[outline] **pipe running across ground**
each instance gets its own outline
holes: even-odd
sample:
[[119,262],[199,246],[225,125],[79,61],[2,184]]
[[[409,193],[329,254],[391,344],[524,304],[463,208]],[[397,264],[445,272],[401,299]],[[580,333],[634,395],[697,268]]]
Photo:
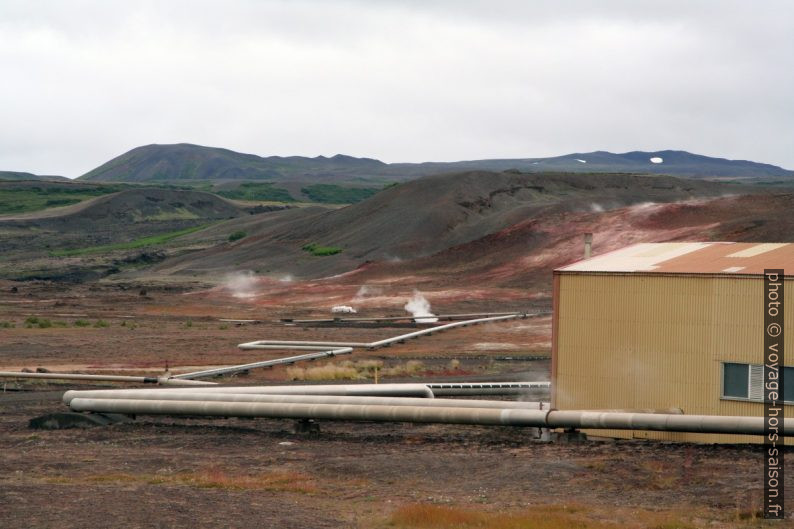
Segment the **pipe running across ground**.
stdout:
[[[552,428],[644,430],[707,433],[763,435],[764,431],[764,417],[750,417],[577,411],[570,411],[503,408],[483,408],[349,404],[336,404],[210,401],[82,398],[72,398],[69,405],[72,410],[137,415],[213,416],[228,417],[251,417],[356,421],[401,422]],[[786,435],[794,435],[794,419],[786,419],[782,429]]]

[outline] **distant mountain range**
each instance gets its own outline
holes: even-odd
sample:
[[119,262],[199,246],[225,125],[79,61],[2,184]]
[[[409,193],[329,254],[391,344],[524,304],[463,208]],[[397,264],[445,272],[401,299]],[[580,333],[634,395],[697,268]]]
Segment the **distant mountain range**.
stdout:
[[607,172],[644,173],[715,179],[788,179],[794,177],[794,172],[772,165],[740,160],[732,160],[704,156],[681,151],[631,152],[618,154],[601,151],[571,154],[548,158],[499,159],[452,162],[401,163],[388,164],[374,159],[338,155],[331,157],[272,156],[266,157],[240,153],[225,149],[185,144],[169,145],[149,145],[136,148],[106,163],[82,176],[81,180],[115,182],[213,180],[328,181],[402,181],[432,174],[470,170],[506,171],[512,169],[523,172]]
[[[492,159],[451,162],[395,163],[388,164],[372,158],[358,158],[339,154],[331,157],[273,156],[264,157],[232,151],[227,149],[186,144],[156,145],[136,147],[79,177],[83,181],[144,183],[148,182],[229,181],[251,181],[333,183],[379,183],[410,180],[426,175],[475,170],[493,171],[603,173],[663,174],[692,178],[757,182],[794,182],[794,172],[773,165],[743,160],[730,160],[671,150],[649,152],[641,151],[618,153],[599,151],[544,158]],[[33,175],[28,173],[0,172],[0,179],[26,179],[59,180],[63,177]]]

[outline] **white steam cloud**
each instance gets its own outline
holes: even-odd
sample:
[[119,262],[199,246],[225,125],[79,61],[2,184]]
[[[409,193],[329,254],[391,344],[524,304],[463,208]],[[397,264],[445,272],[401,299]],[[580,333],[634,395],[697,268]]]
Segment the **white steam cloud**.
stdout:
[[438,321],[438,318],[430,311],[431,307],[428,301],[418,290],[414,290],[413,295],[405,305],[403,309],[412,314],[418,323],[433,323]]
[[226,276],[224,281],[223,288],[230,292],[236,298],[250,298],[254,297],[258,294],[257,279],[254,273],[249,271],[231,273]]
[[368,297],[381,295],[383,293],[383,289],[381,287],[365,285],[362,285],[358,290],[352,299],[352,303],[360,303],[364,301]]

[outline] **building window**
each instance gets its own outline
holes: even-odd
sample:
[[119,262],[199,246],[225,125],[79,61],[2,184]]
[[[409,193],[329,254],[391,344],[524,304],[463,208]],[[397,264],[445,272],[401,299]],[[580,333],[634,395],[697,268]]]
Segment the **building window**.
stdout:
[[[764,398],[763,377],[764,366],[757,364],[722,363],[722,397],[732,399],[744,399],[752,401],[763,402]],[[789,382],[784,387],[783,402],[794,403],[794,367],[783,367],[782,371],[783,379]]]
[[723,396],[737,398],[749,398],[749,364],[725,363],[723,366]]

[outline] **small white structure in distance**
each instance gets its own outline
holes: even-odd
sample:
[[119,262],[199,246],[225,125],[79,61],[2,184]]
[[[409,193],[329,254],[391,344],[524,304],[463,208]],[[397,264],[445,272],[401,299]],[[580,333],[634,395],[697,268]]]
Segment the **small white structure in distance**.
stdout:
[[578,162],[583,163],[587,163],[587,161],[582,159],[574,159]]
[[350,314],[358,312],[352,307],[351,306],[339,305],[340,306],[335,306],[331,308],[331,312],[335,314]]
[[664,161],[662,157],[651,157],[650,160],[651,163],[656,164],[660,164]]

